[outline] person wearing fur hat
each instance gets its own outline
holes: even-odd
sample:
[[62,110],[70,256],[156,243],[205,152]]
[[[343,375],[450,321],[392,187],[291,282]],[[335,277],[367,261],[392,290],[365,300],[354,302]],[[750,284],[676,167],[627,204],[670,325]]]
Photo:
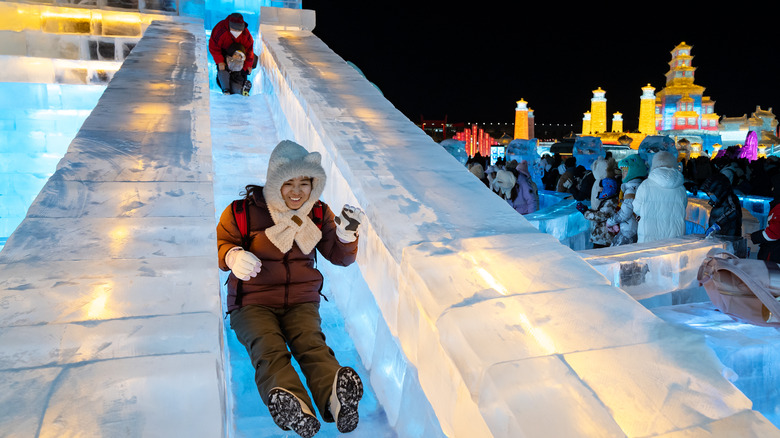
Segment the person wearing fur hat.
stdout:
[[602,248],[610,246],[615,235],[612,231],[606,224],[607,220],[614,215],[618,208],[618,199],[619,191],[617,179],[610,177],[606,177],[599,180],[599,194],[594,208],[590,209],[581,202],[576,203],[577,210],[581,212],[587,220],[591,221],[591,229],[590,238],[594,248]]
[[607,226],[612,228],[617,227],[618,232],[613,239],[612,246],[618,246],[637,242],[637,230],[638,224],[634,212],[633,202],[636,194],[636,190],[648,174],[647,166],[642,158],[637,154],[633,154],[621,160],[618,165],[622,173],[622,182],[621,187],[622,199],[619,210],[610,218],[607,221]]
[[[233,13],[216,24],[213,28],[209,39],[208,50],[217,66],[217,81],[224,94],[231,94],[230,83],[224,72],[228,71],[227,50],[236,43],[243,47],[244,58],[242,63],[236,67],[248,77],[257,63],[257,58],[253,51],[254,40],[248,29],[243,17],[241,13]],[[222,80],[220,80],[220,74],[222,74]]]
[[[319,198],[325,188],[326,176],[319,153],[311,152],[294,142],[286,140],[279,143],[270,155],[265,186],[246,186],[246,208],[248,224],[248,242],[245,243],[231,205],[224,210],[217,227],[218,259],[220,269],[230,272],[227,282],[227,307],[231,327],[248,352],[254,368],[257,388],[275,423],[284,430],[292,429],[302,437],[311,437],[319,431],[320,423],[315,414],[315,404],[324,422],[336,422],[339,432],[353,431],[358,423],[358,403],[363,393],[362,381],[354,369],[340,365],[322,333],[319,306],[323,277],[316,267],[315,250],[335,265],[346,266],[356,261],[359,227],[365,216],[359,208],[345,205],[338,217]],[[291,362],[291,353],[299,364],[313,398],[313,403]]]
[[659,151],[653,155],[652,162],[648,176],[638,187],[633,202],[633,208],[638,220],[637,233],[637,242],[642,243],[656,240],[683,236],[685,232],[685,218],[687,203],[687,194],[684,184],[684,177],[678,167],[676,156],[666,151]]
[[496,172],[496,176],[493,182],[493,191],[504,199],[506,200],[510,198],[512,190],[516,184],[516,178],[513,172],[503,169],[501,169]]

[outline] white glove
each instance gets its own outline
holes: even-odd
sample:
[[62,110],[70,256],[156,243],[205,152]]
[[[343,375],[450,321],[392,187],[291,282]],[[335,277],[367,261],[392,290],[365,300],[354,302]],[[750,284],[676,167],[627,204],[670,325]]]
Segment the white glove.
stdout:
[[571,187],[573,183],[571,180],[567,180],[562,184],[563,186],[563,187],[567,189]]
[[334,221],[337,225],[336,229],[337,235],[343,242],[353,242],[356,240],[361,222],[365,221],[365,213],[359,208],[348,205],[344,205],[340,216],[335,217]]
[[234,247],[225,255],[225,262],[237,278],[243,281],[246,281],[255,276],[260,272],[262,263],[253,253],[244,250],[239,247]]

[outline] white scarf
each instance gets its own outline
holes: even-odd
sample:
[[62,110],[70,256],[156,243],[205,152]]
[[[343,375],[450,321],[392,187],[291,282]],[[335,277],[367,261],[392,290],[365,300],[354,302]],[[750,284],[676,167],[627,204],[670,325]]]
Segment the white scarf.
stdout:
[[304,254],[309,254],[315,247],[322,237],[321,231],[308,216],[308,214],[314,204],[307,201],[305,205],[298,210],[292,210],[288,209],[280,211],[270,205],[268,205],[274,225],[265,230],[266,236],[281,252],[286,253],[292,248],[293,243],[297,243]]

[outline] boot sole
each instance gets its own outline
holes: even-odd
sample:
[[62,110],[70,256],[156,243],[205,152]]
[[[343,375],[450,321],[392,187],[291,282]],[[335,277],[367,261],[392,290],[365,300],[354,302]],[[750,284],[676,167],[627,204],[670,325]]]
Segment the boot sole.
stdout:
[[304,438],[311,438],[320,430],[320,422],[313,416],[303,412],[301,405],[293,395],[285,391],[277,389],[273,389],[269,395],[269,402],[268,407],[273,420],[278,426],[284,430],[289,430],[291,429]]
[[362,382],[358,375],[352,368],[346,367],[340,369],[334,387],[340,406],[338,418],[336,420],[337,427],[340,432],[345,433],[353,431],[357,426],[359,419],[358,408],[358,404],[363,394],[363,387]]

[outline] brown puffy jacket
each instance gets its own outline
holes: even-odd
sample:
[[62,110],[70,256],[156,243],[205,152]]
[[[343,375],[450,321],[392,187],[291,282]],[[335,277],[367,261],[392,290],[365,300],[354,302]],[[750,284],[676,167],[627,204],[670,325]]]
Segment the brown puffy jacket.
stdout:
[[[248,203],[250,239],[249,250],[261,260],[262,266],[259,274],[247,281],[240,281],[231,273],[228,278],[227,312],[230,312],[244,305],[255,304],[278,308],[308,302],[319,302],[323,276],[315,266],[315,251],[319,251],[327,260],[335,265],[347,266],[355,261],[357,253],[357,241],[350,243],[343,243],[337,237],[333,211],[323,202],[322,238],[310,254],[304,254],[296,244],[287,253],[283,253],[269,241],[263,231],[274,224],[260,190],[255,190]],[[229,271],[225,261],[225,255],[232,247],[241,246],[241,235],[233,214],[230,204],[222,213],[217,229],[218,253],[220,270]],[[240,284],[240,293],[236,294]],[[314,217],[310,211],[309,217]]]

